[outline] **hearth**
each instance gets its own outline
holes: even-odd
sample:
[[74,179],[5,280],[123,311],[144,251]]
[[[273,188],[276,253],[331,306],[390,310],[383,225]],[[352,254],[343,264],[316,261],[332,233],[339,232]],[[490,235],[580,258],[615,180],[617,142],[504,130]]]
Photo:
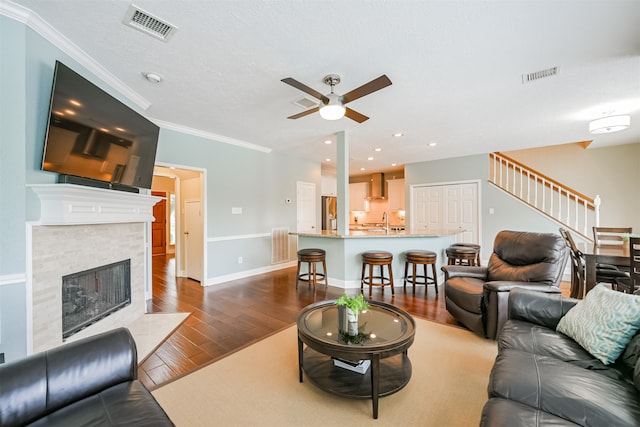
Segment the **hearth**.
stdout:
[[64,340],[90,325],[131,304],[131,259],[125,260],[62,276],[62,334]]

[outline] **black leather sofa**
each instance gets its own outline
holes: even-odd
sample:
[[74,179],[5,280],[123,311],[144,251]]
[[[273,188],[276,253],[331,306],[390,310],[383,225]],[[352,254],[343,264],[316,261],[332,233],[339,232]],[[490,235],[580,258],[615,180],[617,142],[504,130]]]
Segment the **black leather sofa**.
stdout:
[[636,335],[627,346],[623,353],[613,364],[605,365],[566,335],[555,331],[558,321],[579,301],[554,294],[549,294],[516,288],[511,291],[509,302],[509,317],[498,338],[498,354],[490,376],[488,389],[489,399],[483,409],[480,425],[489,427],[544,426],[640,426],[640,365],[640,334]]
[[11,363],[0,365],[0,426],[170,426],[174,425],[152,395],[137,378],[137,353],[135,343],[129,331],[124,328],[120,328],[61,346]]

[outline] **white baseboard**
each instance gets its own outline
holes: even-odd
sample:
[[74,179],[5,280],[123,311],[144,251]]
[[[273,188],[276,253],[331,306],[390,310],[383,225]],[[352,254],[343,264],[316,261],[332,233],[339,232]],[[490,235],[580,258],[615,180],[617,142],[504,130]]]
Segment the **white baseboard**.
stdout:
[[297,261],[288,261],[290,262],[276,264],[251,270],[244,271],[221,276],[219,276],[207,279],[203,286],[208,286],[221,284],[229,281],[241,279],[278,270],[292,267],[297,266]]

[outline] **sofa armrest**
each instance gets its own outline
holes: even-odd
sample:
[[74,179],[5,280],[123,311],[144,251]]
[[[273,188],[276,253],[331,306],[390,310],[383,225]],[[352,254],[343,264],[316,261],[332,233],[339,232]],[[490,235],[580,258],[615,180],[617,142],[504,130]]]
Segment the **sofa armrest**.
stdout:
[[486,266],[472,266],[450,265],[446,265],[441,267],[441,269],[444,273],[445,277],[445,281],[450,278],[457,277],[468,277],[475,278],[481,280],[486,280],[488,270]]
[[565,297],[558,294],[543,293],[525,289],[515,288],[510,293],[508,312],[508,319],[521,320],[547,327],[551,329],[555,329],[559,321],[579,300]]
[[510,291],[517,288],[525,288],[540,293],[560,293],[559,288],[542,283],[534,282],[504,281],[493,281],[484,283],[484,307],[486,319],[485,320],[485,329],[487,337],[491,339],[496,339],[508,317],[508,305],[510,298]]
[[137,375],[137,355],[135,343],[129,331],[123,327],[111,331],[86,338],[0,366],[0,425],[20,425],[27,424],[63,407],[114,385],[136,379]]

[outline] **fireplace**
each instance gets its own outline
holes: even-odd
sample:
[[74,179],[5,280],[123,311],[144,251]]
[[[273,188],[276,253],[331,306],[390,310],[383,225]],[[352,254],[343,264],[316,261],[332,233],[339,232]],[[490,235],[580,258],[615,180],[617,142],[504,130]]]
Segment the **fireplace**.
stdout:
[[62,277],[62,326],[63,340],[116,311],[127,306],[131,303],[131,259],[121,261],[67,275]]
[[[27,327],[30,332],[27,344],[27,352],[33,353],[50,349],[59,345],[120,327],[125,327],[136,321],[147,311],[146,296],[151,294],[151,246],[150,237],[153,206],[160,198],[153,196],[63,184],[30,185],[40,201],[40,216],[37,222],[27,223],[29,257],[27,301],[29,314]],[[67,305],[65,311],[69,314],[76,314],[76,305],[80,306],[95,289],[95,276],[90,285],[77,291],[76,295],[63,296],[63,278],[92,270],[99,266],[108,266],[130,259],[128,278],[129,296],[123,298],[119,292],[118,303],[110,304],[111,308],[94,310],[106,315],[99,320],[84,316],[78,323],[80,328],[72,335],[63,338],[63,332],[71,329],[63,325],[63,297]]]

